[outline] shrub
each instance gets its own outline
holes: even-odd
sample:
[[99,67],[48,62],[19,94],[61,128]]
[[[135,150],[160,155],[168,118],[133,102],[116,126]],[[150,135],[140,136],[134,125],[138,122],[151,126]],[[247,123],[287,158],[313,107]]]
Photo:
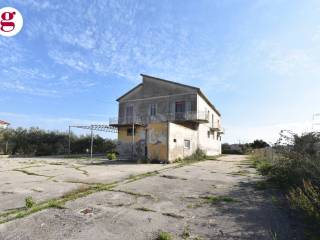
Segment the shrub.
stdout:
[[184,158],[183,160],[187,160],[185,161],[191,160],[195,160],[197,161],[206,159],[206,154],[202,149],[198,148],[197,148],[195,152],[191,155],[189,156]]
[[114,152],[110,153],[107,153],[107,157],[109,160],[113,160],[117,159],[116,153],[112,153]]
[[[21,128],[15,129],[7,129],[4,131],[0,131],[0,152],[12,155],[36,155],[36,156],[65,154],[68,153],[68,144],[69,136],[67,132],[51,131],[47,131],[37,128],[31,128],[27,129]],[[77,136],[71,133],[71,153],[76,154],[81,154],[86,153],[86,149],[90,146],[91,136],[87,135]],[[94,139],[93,151],[96,153],[114,152],[116,147],[114,140],[104,139],[95,134]]]
[[29,196],[25,198],[25,204],[26,208],[32,208],[35,204],[35,202],[31,196]]
[[314,185],[309,181],[303,181],[303,185],[301,187],[293,188],[288,193],[287,197],[293,208],[301,210],[305,213],[310,217],[314,219],[319,221],[320,219],[320,189]]
[[257,150],[252,154],[251,159],[253,160],[253,164],[261,174],[266,175],[270,181],[268,181],[283,188],[287,194],[287,197],[292,207],[300,210],[313,219],[316,219],[316,223],[320,226],[320,140],[320,133],[312,132],[299,135],[286,131],[282,131],[279,139],[273,148]]

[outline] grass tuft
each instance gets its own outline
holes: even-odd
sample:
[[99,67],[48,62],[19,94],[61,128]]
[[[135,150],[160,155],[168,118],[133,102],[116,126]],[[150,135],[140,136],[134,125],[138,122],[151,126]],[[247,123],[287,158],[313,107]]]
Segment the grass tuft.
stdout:
[[25,205],[27,209],[28,207],[28,209],[33,207],[36,203],[35,202],[31,196],[29,196],[25,198]]
[[234,202],[236,201],[232,198],[227,196],[205,196],[200,198],[205,199],[206,202],[212,204],[217,204],[223,202],[227,203]]
[[167,232],[161,231],[157,234],[157,235],[155,239],[156,240],[173,240],[173,238],[171,234]]

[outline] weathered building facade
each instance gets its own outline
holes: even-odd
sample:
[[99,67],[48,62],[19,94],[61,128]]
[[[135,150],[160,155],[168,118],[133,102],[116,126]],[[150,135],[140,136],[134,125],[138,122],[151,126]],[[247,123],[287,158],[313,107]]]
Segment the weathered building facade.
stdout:
[[199,88],[161,79],[146,75],[141,75],[143,78],[143,82],[116,100],[119,102],[119,106],[118,119],[110,119],[110,125],[118,127],[118,151],[121,158],[145,159],[169,162],[191,155],[198,148],[203,150],[209,155],[217,155],[221,153],[221,135],[223,132],[221,125],[221,116],[219,112],[200,90]]

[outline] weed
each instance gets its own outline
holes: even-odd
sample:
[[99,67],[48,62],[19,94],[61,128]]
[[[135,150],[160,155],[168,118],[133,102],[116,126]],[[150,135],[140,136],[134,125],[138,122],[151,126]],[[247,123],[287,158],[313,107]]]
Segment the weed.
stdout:
[[205,199],[206,202],[212,204],[216,204],[222,202],[227,202],[225,203],[234,202],[236,201],[232,198],[227,196],[205,196],[200,198]]
[[25,198],[25,207],[29,209],[30,208],[31,208],[36,204],[32,197],[30,196],[29,196]]
[[157,234],[157,235],[155,239],[156,240],[173,240],[173,238],[171,234],[167,232],[161,231]]
[[320,188],[317,187],[309,181],[303,181],[303,185],[301,187],[293,188],[288,193],[287,197],[290,203],[293,208],[302,210],[303,211],[310,217],[316,220],[320,221]]
[[108,153],[107,154],[107,159],[110,160],[116,160],[117,158],[116,153],[112,153],[114,152],[110,153],[112,152]]
[[187,239],[191,236],[190,231],[190,230],[189,226],[185,226],[183,232],[181,236],[183,239]]

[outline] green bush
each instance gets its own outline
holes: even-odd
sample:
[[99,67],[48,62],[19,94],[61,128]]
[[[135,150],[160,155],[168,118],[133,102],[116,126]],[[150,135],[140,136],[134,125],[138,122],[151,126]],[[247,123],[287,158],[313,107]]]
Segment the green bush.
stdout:
[[[30,155],[34,156],[55,155],[68,154],[68,148],[69,136],[67,132],[49,131],[42,130],[38,128],[31,128],[27,129],[21,128],[15,129],[7,129],[3,131],[0,131],[0,152],[12,155]],[[90,148],[91,136],[85,135],[77,136],[72,133],[70,137],[71,143],[71,154],[86,154],[86,149]],[[105,154],[107,152],[115,152],[116,145],[113,140],[105,139],[95,134],[94,139],[93,152]]]
[[320,221],[320,189],[314,185],[309,181],[303,181],[303,185],[301,187],[293,188],[290,190],[287,196],[293,208],[301,210],[305,213],[310,217],[316,220]]
[[187,157],[186,157],[182,160],[189,161],[187,160],[192,161],[197,161],[206,159],[206,154],[202,149],[198,148],[197,148],[195,152],[191,155]]
[[283,188],[287,195],[288,200],[293,208],[302,210],[306,215],[316,220],[315,222],[320,225],[320,140],[320,133],[313,132],[300,135],[285,131],[281,132],[280,138],[273,148],[256,150],[251,156],[254,165],[260,173],[266,176],[270,183]]
[[35,204],[35,202],[31,196],[29,196],[25,198],[25,204],[26,208],[32,208]]
[[117,159],[116,153],[107,153],[107,159],[109,160],[113,160]]

